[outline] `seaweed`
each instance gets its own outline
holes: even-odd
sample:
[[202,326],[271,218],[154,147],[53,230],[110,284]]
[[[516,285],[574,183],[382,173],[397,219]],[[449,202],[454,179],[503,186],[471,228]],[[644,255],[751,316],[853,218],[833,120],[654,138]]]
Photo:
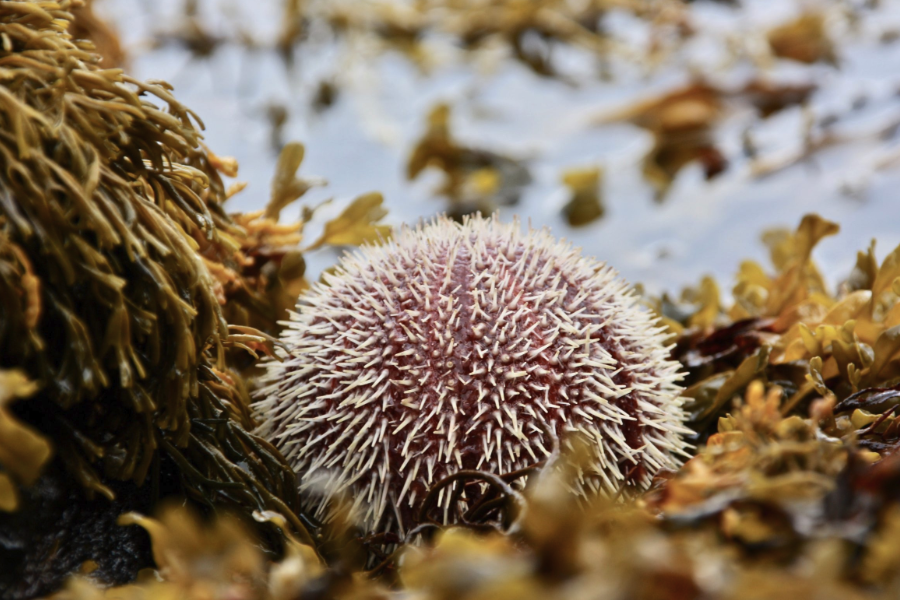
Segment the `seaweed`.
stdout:
[[[278,210],[303,193],[282,200],[265,215],[228,216],[223,206],[229,195],[219,174],[236,172],[234,161],[215,156],[201,144],[200,117],[178,102],[166,82],[141,82],[116,69],[104,69],[90,42],[73,40],[68,31],[77,2],[0,2],[0,301],[0,368],[4,369],[4,395],[24,393],[9,374],[20,372],[37,386],[30,398],[3,410],[3,424],[23,440],[13,461],[3,460],[4,509],[14,508],[9,473],[21,491],[35,483],[50,446],[57,462],[86,497],[104,496],[109,511],[121,482],[143,487],[153,503],[171,489],[160,489],[160,464],[174,465],[180,493],[216,511],[231,506],[246,515],[255,510],[277,510],[304,541],[312,541],[298,510],[295,476],[276,449],[252,434],[247,390],[228,358],[240,347],[264,351],[286,307],[282,294],[294,295],[304,273],[296,249],[301,225],[277,225]],[[278,552],[281,535],[271,525],[262,525],[265,548]],[[275,270],[283,287],[273,292],[258,275]],[[57,558],[66,554],[64,547],[51,550]]]
[[599,167],[588,167],[584,168],[573,168],[565,170],[560,177],[572,195],[562,211],[570,226],[581,227],[603,218],[605,211],[600,191],[604,171]]
[[772,52],[776,57],[809,64],[821,61],[834,65],[838,62],[833,43],[830,39],[826,28],[824,15],[817,12],[806,12],[793,20],[773,28],[767,34],[767,41]]
[[[697,80],[659,95],[643,99],[620,110],[601,115],[596,121],[600,124],[618,121],[627,121],[652,133],[654,144],[643,160],[642,171],[644,177],[654,188],[657,202],[663,200],[678,173],[688,164],[695,162],[700,165],[707,180],[715,179],[729,167],[729,160],[714,141],[716,128],[736,105],[748,104],[755,108],[760,118],[764,119],[787,107],[805,103],[816,89],[813,84],[779,84],[764,78],[755,78],[736,88],[717,86],[702,80]],[[757,167],[759,173],[763,167]]]
[[18,484],[29,486],[34,484],[52,454],[52,449],[48,440],[28,425],[19,421],[6,406],[12,400],[30,396],[36,391],[36,386],[19,371],[0,371],[0,511],[16,511],[20,504]]
[[490,214],[499,206],[515,205],[523,192],[523,188],[531,182],[531,175],[527,167],[522,161],[487,150],[465,146],[455,140],[450,129],[451,107],[442,103],[434,106],[427,117],[427,129],[410,153],[407,163],[406,172],[408,180],[415,180],[427,167],[435,167],[444,172],[444,183],[436,192],[450,200],[449,216],[460,221],[464,215],[477,213]]

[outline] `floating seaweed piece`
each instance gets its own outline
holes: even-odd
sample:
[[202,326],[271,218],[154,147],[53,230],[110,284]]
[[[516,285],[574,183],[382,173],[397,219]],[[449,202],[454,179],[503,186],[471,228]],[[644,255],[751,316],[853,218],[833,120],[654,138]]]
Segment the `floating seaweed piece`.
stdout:
[[662,200],[679,171],[687,164],[697,161],[702,165],[706,179],[712,179],[727,168],[727,160],[714,144],[712,138],[713,127],[720,119],[723,109],[721,90],[702,82],[696,82],[657,98],[652,98],[619,112],[603,117],[600,122],[626,120],[651,132],[654,137],[654,145],[643,161],[643,175],[655,189],[657,200]]
[[567,169],[562,175],[562,181],[571,190],[571,198],[562,211],[567,219],[569,224],[574,227],[586,225],[604,216],[605,209],[601,200],[600,189],[602,178],[602,169],[598,167],[576,169]]
[[447,3],[457,7],[455,26],[465,46],[471,49],[493,39],[498,39],[508,46],[513,57],[538,75],[546,77],[562,77],[554,63],[552,55],[555,46],[570,45],[583,48],[600,55],[607,54],[612,44],[599,26],[604,8],[600,3],[588,2],[576,9],[566,2],[477,2]]
[[283,5],[283,11],[281,25],[281,29],[276,42],[276,47],[282,58],[289,67],[294,64],[295,56],[295,47],[305,39],[308,26],[305,11],[307,4],[304,0],[284,0]]
[[807,12],[793,20],[778,26],[768,32],[767,39],[770,49],[775,56],[803,63],[810,64],[820,61],[836,65],[837,60],[833,43],[828,36],[826,29],[824,16],[817,12]]
[[445,181],[436,192],[450,199],[451,207],[448,214],[459,221],[464,215],[480,212],[487,215],[498,207],[516,204],[523,190],[531,181],[531,176],[527,168],[522,162],[490,151],[461,146],[453,137],[450,130],[450,106],[438,103],[429,113],[427,130],[410,154],[407,164],[407,178],[413,180],[428,167],[437,167],[445,173]]
[[208,59],[228,40],[225,36],[213,34],[199,15],[199,8],[197,0],[186,0],[183,4],[183,11],[175,29],[171,31],[166,30],[156,33],[156,44],[176,43],[187,49],[197,59]]
[[730,105],[751,105],[757,110],[761,118],[765,118],[787,107],[802,104],[808,100],[817,87],[811,84],[796,84],[778,83],[762,78],[754,78],[740,87],[732,89],[713,85],[703,81],[696,81],[661,95],[644,100],[621,110],[600,116],[596,121],[600,124],[616,121],[628,121],[652,133],[655,143],[643,160],[643,175],[656,191],[657,201],[663,198],[677,175],[687,165],[694,162],[699,163],[707,180],[713,179],[728,168],[728,160],[714,142],[715,129],[727,114]]
[[333,80],[323,79],[317,84],[315,93],[311,101],[311,107],[315,113],[322,113],[333,106],[339,98],[340,94],[339,88]]
[[762,78],[757,78],[750,81],[740,90],[736,93],[737,97],[745,99],[756,108],[760,117],[764,119],[788,107],[805,104],[818,87],[812,83],[778,83]]

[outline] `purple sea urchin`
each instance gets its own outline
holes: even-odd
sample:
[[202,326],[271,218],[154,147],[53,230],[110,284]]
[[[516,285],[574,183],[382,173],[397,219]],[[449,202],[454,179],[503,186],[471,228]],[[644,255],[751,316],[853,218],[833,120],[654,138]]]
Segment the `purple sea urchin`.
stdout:
[[[271,362],[256,406],[260,433],[275,443],[300,475],[302,490],[323,492],[311,505],[323,517],[333,496],[348,492],[368,529],[404,531],[414,522],[417,508],[429,486],[460,469],[480,469],[503,475],[548,457],[557,437],[575,430],[590,438],[595,468],[583,474],[583,489],[613,494],[627,484],[644,488],[657,470],[677,467],[684,448],[681,403],[678,397],[678,364],[668,359],[661,332],[651,315],[637,307],[634,295],[610,267],[585,257],[544,230],[521,233],[518,226],[478,217],[459,225],[444,217],[417,229],[404,228],[387,245],[366,247],[344,258],[337,272],[302,296],[282,338],[290,350],[282,362]],[[451,495],[440,498],[445,510]]]

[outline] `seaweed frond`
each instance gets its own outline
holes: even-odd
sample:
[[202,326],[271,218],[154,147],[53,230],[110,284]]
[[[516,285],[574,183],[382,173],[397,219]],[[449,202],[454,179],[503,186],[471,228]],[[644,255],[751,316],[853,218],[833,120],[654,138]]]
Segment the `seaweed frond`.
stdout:
[[[280,266],[299,239],[299,226],[287,226],[288,236],[272,222],[229,216],[222,207],[228,195],[218,171],[232,173],[237,166],[210,153],[201,143],[201,119],[178,101],[166,82],[141,82],[116,69],[103,69],[91,43],[73,40],[68,32],[76,2],[48,1],[0,3],[0,293],[0,368],[21,370],[40,387],[32,399],[16,405],[16,417],[49,440],[69,474],[90,494],[114,496],[109,481],[154,482],[147,493],[156,493],[156,474],[162,457],[176,463],[185,493],[207,506],[280,511],[303,538],[309,536],[297,512],[295,477],[276,450],[250,433],[249,398],[242,382],[225,361],[226,348],[234,345],[223,305],[232,306],[227,316],[273,326],[281,311],[266,294],[240,295],[253,274]],[[295,270],[284,273],[285,284],[293,289],[304,274]],[[232,287],[222,286],[222,272],[230,275]],[[15,474],[23,462],[3,468]]]

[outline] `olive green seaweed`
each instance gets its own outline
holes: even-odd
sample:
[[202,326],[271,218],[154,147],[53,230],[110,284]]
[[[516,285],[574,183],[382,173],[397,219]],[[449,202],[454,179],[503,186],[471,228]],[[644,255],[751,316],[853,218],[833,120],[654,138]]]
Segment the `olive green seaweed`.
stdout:
[[[264,346],[267,338],[243,327],[231,341],[223,307],[243,281],[241,270],[249,264],[259,267],[277,253],[247,260],[248,244],[266,245],[224,212],[225,189],[216,168],[224,162],[201,146],[201,119],[176,100],[168,83],[136,81],[118,69],[103,69],[89,42],[73,41],[67,32],[76,1],[0,1],[0,369],[20,369],[40,387],[38,393],[24,404],[23,418],[51,440],[57,457],[90,494],[114,495],[105,480],[131,480],[140,485],[153,478],[162,452],[177,464],[186,494],[210,506],[235,505],[245,511],[274,510],[284,514],[304,539],[309,538],[297,513],[295,477],[274,447],[250,434],[249,397],[240,380],[226,365],[228,347]],[[229,311],[249,319],[258,312],[268,324],[275,315],[266,297],[243,285],[245,307]],[[224,291],[218,274],[232,272],[235,283]]]

